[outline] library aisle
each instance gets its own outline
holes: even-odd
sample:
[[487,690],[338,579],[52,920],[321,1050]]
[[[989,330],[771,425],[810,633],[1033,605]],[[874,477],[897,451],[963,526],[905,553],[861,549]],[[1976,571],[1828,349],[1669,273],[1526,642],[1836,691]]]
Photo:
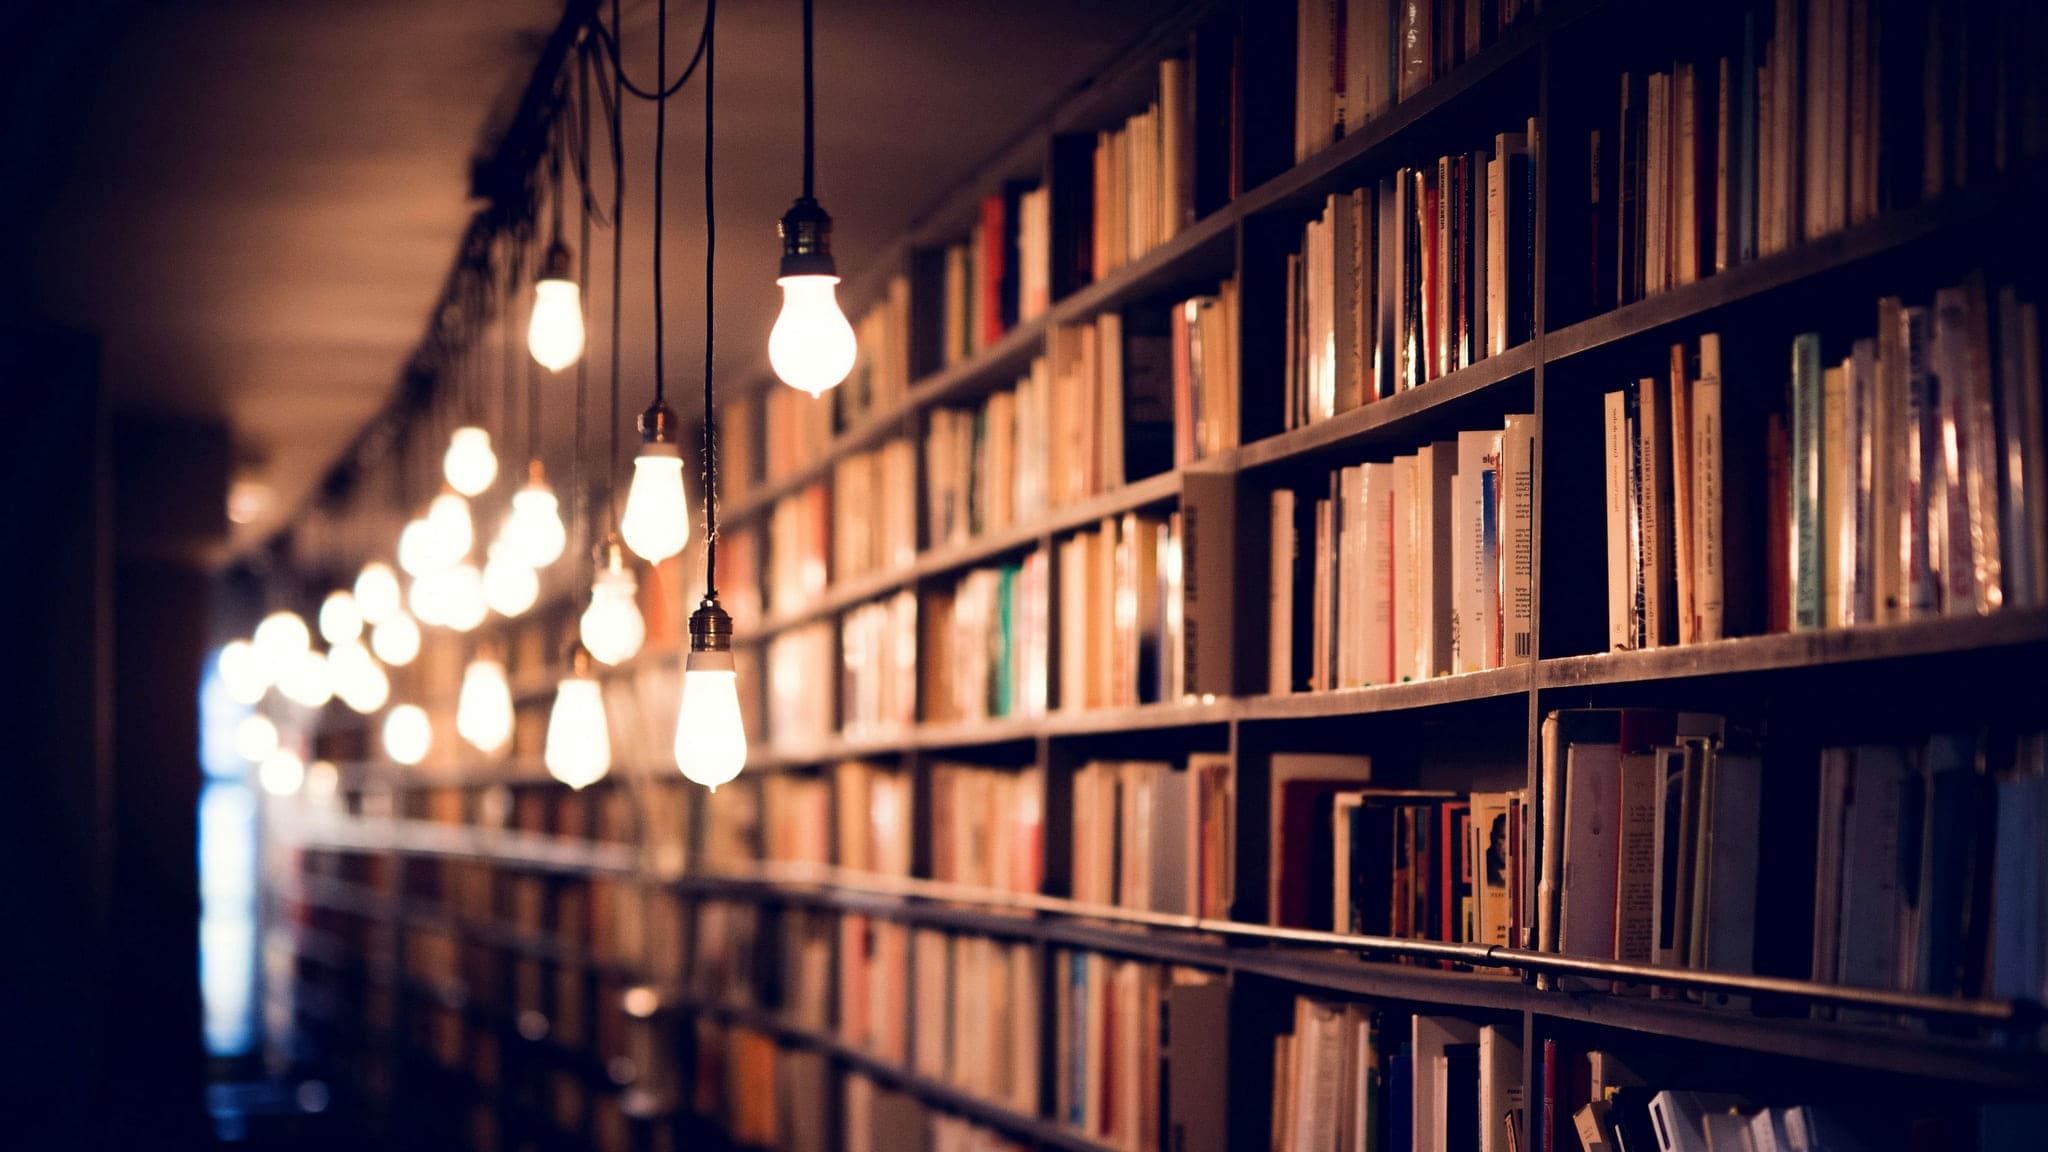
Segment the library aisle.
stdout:
[[[49,226],[30,247],[30,322],[8,332],[23,388],[19,549],[33,601],[28,763],[14,894],[48,945],[20,949],[2,1146],[809,1152],[2011,1152],[2048,1141],[2048,428],[2041,357],[2048,153],[2048,8],[2021,0],[1329,0],[935,5],[536,0],[489,13],[161,12],[115,33],[52,15],[25,106],[58,163],[21,196]],[[182,267],[198,300],[162,299]]]

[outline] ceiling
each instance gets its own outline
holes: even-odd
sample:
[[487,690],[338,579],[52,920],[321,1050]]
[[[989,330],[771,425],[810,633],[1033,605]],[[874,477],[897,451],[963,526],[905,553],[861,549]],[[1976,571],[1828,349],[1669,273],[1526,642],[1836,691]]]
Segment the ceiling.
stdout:
[[[393,392],[477,203],[469,199],[469,162],[491,152],[561,12],[561,0],[196,0],[181,3],[84,0],[11,16],[24,65],[10,79],[0,173],[0,212],[29,226],[0,239],[0,258],[24,268],[29,315],[100,335],[113,408],[229,424],[246,472],[272,489],[269,508],[235,536],[240,550],[275,533]],[[850,280],[936,201],[1145,30],[1175,0],[825,0],[817,6],[818,196],[835,217],[835,249]],[[794,0],[726,0],[719,10],[716,59],[717,371],[723,381],[758,374],[776,306],[774,223],[799,189],[800,5]],[[689,395],[701,381],[703,241],[701,81],[695,79],[668,108],[665,239],[668,380]],[[627,419],[646,401],[653,365],[650,222],[655,117],[650,104],[628,102],[623,363]],[[627,66],[644,87],[653,79],[656,0],[628,0],[624,17]],[[670,8],[671,69],[688,57],[704,15],[702,3],[676,0]],[[557,458],[566,452],[569,385],[551,382],[542,419]],[[599,233],[596,276],[608,280],[609,238]],[[592,350],[606,364],[605,322],[597,322]]]

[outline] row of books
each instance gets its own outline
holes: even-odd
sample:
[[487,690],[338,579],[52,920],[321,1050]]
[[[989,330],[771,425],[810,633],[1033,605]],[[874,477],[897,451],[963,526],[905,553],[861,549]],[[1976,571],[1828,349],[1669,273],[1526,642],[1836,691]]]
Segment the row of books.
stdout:
[[1214,294],[1191,297],[1170,309],[1174,432],[1174,465],[1179,467],[1221,455],[1240,444],[1241,349],[1239,289],[1235,278],[1222,281]]
[[941,762],[931,768],[931,879],[943,882],[1028,895],[1038,895],[1044,882],[1045,792],[1043,772],[1037,768],[1011,769]]
[[833,536],[831,489],[826,483],[814,483],[775,502],[767,524],[766,604],[771,613],[800,612],[825,593],[830,581],[828,565]]
[[848,914],[839,919],[837,1027],[841,1041],[878,1058],[907,1068],[910,1059],[909,990],[911,929],[903,923],[868,916]]
[[1092,158],[1092,211],[1089,221],[1091,278],[1101,279],[1158,247],[1193,222],[1195,209],[1194,100],[1187,60],[1171,56],[1159,62],[1157,96],[1120,127],[1102,130],[1095,135]]
[[1020,322],[1041,316],[1051,304],[1051,193],[1030,181],[1013,181],[981,199],[978,214],[967,238],[930,252],[916,254],[911,297],[928,301],[921,319],[930,339],[937,338],[939,347],[920,357],[915,367],[923,374],[960,363],[995,343]]
[[857,354],[852,371],[832,393],[839,427],[848,428],[875,414],[893,411],[906,400],[913,377],[912,350],[911,284],[908,277],[900,274],[889,278],[881,295],[854,324]]
[[834,766],[832,776],[835,805],[835,864],[847,870],[897,876],[909,876],[914,808],[911,780],[908,771],[860,761],[846,761]]
[[831,845],[833,783],[820,776],[790,774],[774,774],[760,781],[762,859],[771,863],[824,865],[833,862]]
[[[917,457],[912,441],[897,437],[872,450],[848,454],[834,465],[830,499],[837,517],[831,528],[832,562],[828,575],[830,581],[844,581],[905,567],[913,561],[917,551]],[[816,563],[816,558],[806,556],[803,563]]]
[[1230,834],[1232,787],[1229,756],[1221,753],[1192,753],[1184,769],[1161,761],[1090,761],[1074,772],[1071,781],[1071,894],[1076,901],[1152,911],[1215,918],[1228,917],[1233,857]]
[[1300,251],[1287,257],[1287,344],[1284,427],[1301,427],[1412,388],[1529,340],[1534,332],[1534,200],[1537,121],[1531,118],[1524,132],[1497,134],[1489,148],[1441,157],[1432,165],[1400,169],[1371,186],[1328,197],[1321,215],[1304,226]]
[[1532,0],[1499,0],[1484,4],[1443,0],[1305,0],[1297,9],[1295,80],[1295,160],[1298,164],[1389,111],[1398,100],[1412,99],[1431,83],[1496,41],[1502,32],[1539,6]]
[[780,1149],[788,1152],[1022,1152],[1027,1146],[987,1127],[934,1109],[915,1093],[889,1088],[859,1071],[835,1069],[827,1054],[808,1049],[779,1046],[772,1035],[701,1018],[695,1025],[693,1103],[698,1115],[716,1118],[735,1147]]
[[1226,1076],[1229,1048],[1228,984],[1216,974],[1060,949],[1054,953],[1055,1117],[1091,1137],[1128,1152],[1158,1152],[1163,1149],[1221,1150],[1227,1129]]
[[916,641],[918,633],[918,597],[907,589],[886,599],[862,604],[847,611],[840,620],[841,687],[839,691],[842,734],[851,740],[903,732],[915,723],[918,680]]
[[1056,508],[1172,468],[1174,419],[1172,325],[1167,309],[1141,308],[1101,314],[1089,322],[1054,326],[1048,334],[1050,436],[1046,460],[1048,504]]
[[1271,1146],[1278,1152],[1367,1152],[1379,1148],[1435,1152],[1500,1152],[1534,1145],[1524,1137],[1526,1099],[1519,1032],[1454,1017],[1390,1015],[1368,1005],[1297,996],[1290,1029],[1275,1036]]
[[1460,432],[1457,439],[1424,445],[1415,454],[1342,468],[1331,474],[1325,495],[1278,488],[1271,495],[1269,691],[1279,694],[1393,683],[1523,663],[1533,658],[1533,516],[1534,416],[1512,413],[1501,429]]
[[[1030,1145],[967,1119],[930,1109],[917,1096],[883,1087],[862,1074],[850,1072],[843,1077],[844,1136],[839,1146],[843,1152],[1024,1152]],[[800,1151],[793,1146],[791,1152],[827,1152],[823,1147]]]
[[[772,484],[827,456],[835,433],[834,406],[797,390],[777,387],[759,394],[762,413],[762,476]],[[729,435],[721,437],[721,452],[730,460],[729,442],[746,442],[747,424],[736,422]],[[755,401],[750,397],[738,401],[742,420]],[[728,469],[721,467],[721,478]]]
[[913,932],[912,945],[915,1025],[912,1068],[922,1075],[950,1083],[979,1098],[1034,1116],[1038,1112],[1041,1027],[1041,988],[1040,951],[1031,943],[921,929]]
[[1161,515],[1132,512],[1057,542],[1059,674],[1058,703],[1063,710],[1122,707],[1179,699],[1182,695],[1183,589],[1180,512]]
[[1051,629],[1051,566],[1045,552],[1034,550],[1015,563],[971,569],[950,586],[930,591],[921,611],[918,639],[923,719],[927,722],[959,722],[1009,716],[1042,715],[1050,703],[1049,665]]
[[974,408],[935,407],[928,416],[924,445],[925,530],[928,547],[935,549],[961,545],[980,535],[1032,520],[1048,508],[1052,386],[1048,360],[1035,358],[1027,374],[1009,388],[993,392]]
[[692,922],[692,959],[684,986],[692,999],[739,1008],[752,1007],[759,999],[760,950],[764,945],[760,928],[767,911],[756,904],[733,900],[713,899],[697,901]]
[[798,748],[825,743],[838,731],[836,690],[841,666],[837,649],[838,631],[834,621],[820,620],[775,634],[767,644],[766,724],[773,741],[780,746]]

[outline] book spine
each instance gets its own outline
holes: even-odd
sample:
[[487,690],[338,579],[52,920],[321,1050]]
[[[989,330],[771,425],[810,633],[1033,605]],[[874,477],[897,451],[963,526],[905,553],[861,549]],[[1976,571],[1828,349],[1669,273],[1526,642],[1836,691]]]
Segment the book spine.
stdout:
[[1824,626],[1825,591],[1822,457],[1823,386],[1819,333],[1804,333],[1794,338],[1791,374],[1791,438],[1792,624],[1794,631],[1814,630]]
[[1607,533],[1607,571],[1608,639],[1611,650],[1624,650],[1632,647],[1631,627],[1632,604],[1629,598],[1629,577],[1627,462],[1629,456],[1625,390],[1606,393],[1604,404],[1605,477]]
[[1722,409],[1721,351],[1717,332],[1700,336],[1698,378],[1691,389],[1692,517],[1693,596],[1696,616],[1695,638],[1702,642],[1722,639],[1725,631],[1724,440]]
[[1507,417],[1501,452],[1504,496],[1500,569],[1502,614],[1504,631],[1502,664],[1512,665],[1534,660],[1534,470],[1537,451],[1536,420],[1533,414],[1512,414]]

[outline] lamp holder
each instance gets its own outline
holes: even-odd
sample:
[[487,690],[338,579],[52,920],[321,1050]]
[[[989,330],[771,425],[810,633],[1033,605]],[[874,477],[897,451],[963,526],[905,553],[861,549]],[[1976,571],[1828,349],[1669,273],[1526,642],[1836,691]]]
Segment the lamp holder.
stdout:
[[573,260],[570,248],[558,237],[547,249],[542,259],[536,280],[573,280]]
[[541,485],[545,483],[545,471],[543,463],[537,456],[530,459],[528,465],[528,484],[533,485]]
[[837,276],[836,265],[831,254],[830,243],[832,221],[830,216],[813,197],[804,196],[797,199],[780,220],[777,230],[784,245],[779,274],[783,277],[818,275]]
[[594,677],[593,659],[581,641],[570,643],[566,655],[566,663],[573,678],[589,679]]
[[595,550],[595,559],[599,570],[610,572],[619,572],[628,570],[624,545],[616,532],[609,532]]
[[677,418],[674,411],[665,401],[657,399],[638,417],[638,428],[643,446],[654,445],[667,445],[673,450],[679,441]]
[[733,633],[732,619],[719,603],[715,594],[707,594],[688,620],[691,652],[730,652]]

